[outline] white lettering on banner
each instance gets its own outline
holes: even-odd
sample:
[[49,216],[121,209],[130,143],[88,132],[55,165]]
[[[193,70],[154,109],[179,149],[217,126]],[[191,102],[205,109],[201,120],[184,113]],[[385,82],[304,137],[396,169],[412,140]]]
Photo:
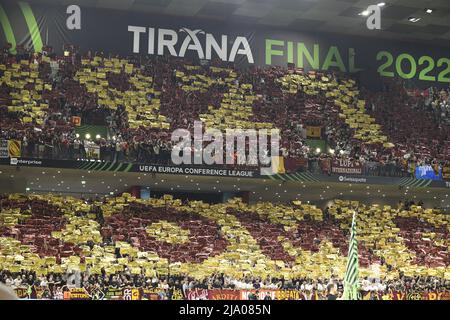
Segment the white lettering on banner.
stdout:
[[339,173],[356,174],[361,174],[361,169],[355,168],[344,168],[334,167],[332,170],[333,173]]
[[425,177],[428,173],[429,172],[434,172],[434,170],[432,166],[430,165],[426,165],[422,166],[416,167],[419,172],[419,177]]
[[[177,31],[170,29],[158,29],[158,39],[155,38],[155,28],[148,28],[148,54],[155,54],[155,43],[156,41],[158,55],[164,55],[166,49],[173,56],[180,57],[184,57],[187,50],[196,52],[199,59],[203,59],[212,60],[212,51],[223,61],[234,62],[237,55],[241,55],[247,58],[248,63],[254,64],[254,60],[251,48],[247,38],[242,36],[237,36],[232,43],[231,49],[228,56],[228,35],[221,35],[220,44],[213,35],[200,29],[193,30],[183,27]],[[141,34],[147,34],[147,28],[140,26],[128,26],[128,31],[133,33],[133,53],[141,53]],[[185,33],[185,36],[177,53],[177,45]],[[201,38],[205,44],[203,48]]]
[[338,162],[340,166],[347,167],[354,167],[353,163],[351,161],[347,160],[343,160],[339,159]]
[[41,166],[42,164],[42,160],[26,159],[10,158],[10,165],[29,165],[33,166],[33,165],[37,166]]
[[128,30],[129,32],[133,32],[133,53],[139,53],[140,43],[140,33],[145,33],[146,29],[145,27],[132,26],[128,26]]
[[332,160],[332,171],[333,173],[342,174],[361,174],[362,172],[362,168],[360,164],[359,163],[355,163],[349,160],[343,159]]
[[[159,29],[158,34],[158,55],[163,55],[164,53],[164,47],[168,47],[167,48],[172,56],[177,56],[175,49],[175,45],[178,41],[178,37],[177,33],[173,30],[167,29]],[[170,36],[170,39],[166,39],[166,36]]]
[[140,172],[147,172],[167,174],[184,174],[199,175],[222,176],[247,177],[254,177],[253,171],[249,170],[231,170],[223,169],[201,168],[186,167],[164,166],[140,165],[138,168]]
[[196,288],[188,291],[187,295],[187,299],[190,300],[208,300],[208,289],[202,289]]
[[[192,30],[186,28],[182,28],[179,32],[186,32],[188,35],[185,39],[182,45],[179,53],[179,57],[184,57],[185,55],[186,50],[192,50],[197,51],[197,52],[199,59],[204,59],[204,53],[199,40],[197,36],[197,32],[199,34],[205,34],[205,32],[201,30],[196,30],[192,31]],[[191,45],[191,41],[193,42]]]
[[206,58],[207,60],[211,60],[212,47],[218,56],[222,61],[226,61],[227,59],[227,36],[223,35],[221,37],[221,47],[215,39],[211,34],[206,34]]
[[132,293],[131,289],[124,289],[123,292],[123,300],[132,300]]

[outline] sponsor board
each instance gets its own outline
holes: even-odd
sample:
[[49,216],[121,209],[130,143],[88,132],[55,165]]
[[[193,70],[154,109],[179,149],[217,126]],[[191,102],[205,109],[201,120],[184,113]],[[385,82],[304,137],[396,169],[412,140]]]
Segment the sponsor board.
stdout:
[[332,173],[337,174],[351,174],[360,175],[362,172],[362,167],[360,163],[355,161],[346,160],[338,159],[334,159],[336,160],[332,160]]
[[[141,172],[159,174],[190,175],[224,177],[249,178],[264,179],[268,177],[260,174],[259,170],[244,170],[221,168],[212,168],[209,166],[181,166],[150,164],[144,165],[115,162],[107,162],[99,160],[86,160],[82,161],[21,158],[0,158],[0,165],[59,168],[87,170],[93,171],[116,172]],[[436,181],[423,179],[386,177],[380,176],[368,176],[338,175],[334,174],[330,175],[319,175],[307,173],[307,180],[298,179],[299,174],[278,174],[269,177],[273,180],[286,180],[318,182],[331,182],[380,185],[395,185],[413,188],[423,188],[427,187],[438,188],[450,188],[450,181]]]
[[175,174],[198,175],[213,176],[236,177],[245,177],[250,178],[257,177],[258,175],[257,171],[249,170],[225,169],[214,168],[206,167],[196,167],[174,166],[150,165],[137,165],[138,172],[146,172],[164,174]]
[[99,160],[87,160],[83,161],[67,160],[38,159],[24,158],[11,158],[9,159],[3,159],[0,164],[7,164],[15,166],[45,167],[75,169],[79,169],[97,171],[132,172],[139,172],[161,174],[169,174],[190,175],[228,177],[253,178],[258,178],[260,175],[258,170],[245,170],[221,168],[215,168],[208,166],[184,166],[162,165],[142,165],[127,163],[111,162],[107,162]]
[[338,176],[338,180],[339,182],[352,183],[367,183],[367,178],[363,177],[349,177],[341,175],[342,176]]
[[43,162],[42,160],[32,159],[13,158],[10,158],[10,165],[14,165],[35,166],[42,166]]

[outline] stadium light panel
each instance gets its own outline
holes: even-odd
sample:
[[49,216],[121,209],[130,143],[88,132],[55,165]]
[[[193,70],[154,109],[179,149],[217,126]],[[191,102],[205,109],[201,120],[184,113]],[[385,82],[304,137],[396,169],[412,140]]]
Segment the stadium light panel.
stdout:
[[358,14],[364,16],[368,16],[370,12],[367,10],[365,10],[360,13]]
[[420,21],[421,19],[422,18],[414,17],[409,17],[408,20],[409,21],[414,23]]

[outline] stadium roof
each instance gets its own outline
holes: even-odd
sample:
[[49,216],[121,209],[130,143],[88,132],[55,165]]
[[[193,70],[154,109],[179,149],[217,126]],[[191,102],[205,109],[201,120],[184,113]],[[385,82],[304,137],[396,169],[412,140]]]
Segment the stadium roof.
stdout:
[[[334,33],[413,41],[426,42],[443,45],[449,45],[450,35],[450,0],[444,0],[290,0],[29,0],[30,3],[75,4],[93,7],[126,10],[170,15],[211,19],[225,23],[243,23],[296,30]],[[382,8],[381,20],[382,30],[368,30],[365,25],[366,18],[359,14],[370,5],[381,3],[386,3]],[[416,22],[408,21],[410,17],[421,18]],[[431,14],[425,12],[425,8],[434,9]]]

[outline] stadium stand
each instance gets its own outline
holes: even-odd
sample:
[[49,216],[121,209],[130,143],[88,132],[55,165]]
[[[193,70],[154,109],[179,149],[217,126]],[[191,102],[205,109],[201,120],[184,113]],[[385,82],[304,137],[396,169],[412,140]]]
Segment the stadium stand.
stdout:
[[233,295],[255,293],[278,299],[325,299],[331,287],[341,294],[348,247],[348,231],[353,213],[357,213],[360,247],[359,253],[362,290],[368,299],[394,299],[397,292],[449,292],[449,216],[433,209],[426,209],[414,204],[399,208],[375,205],[365,205],[357,201],[335,200],[332,206],[323,211],[315,206],[296,201],[288,205],[261,202],[250,205],[245,204],[239,199],[233,199],[225,203],[210,205],[199,201],[183,202],[168,195],[158,199],[141,200],[126,193],[119,197],[87,200],[51,195],[32,195],[12,194],[1,198],[0,243],[0,280],[13,288],[24,297],[61,298],[75,288],[94,294],[124,291],[134,289],[139,298],[154,299],[201,298],[200,290],[221,290]]
[[[234,0],[162,1],[20,1],[1,0],[0,13],[0,300],[345,300],[450,300],[450,61],[449,57],[450,13],[448,1],[433,1],[433,7],[425,7],[422,1],[392,0],[385,2],[347,0],[307,1],[238,1]],[[186,301],[174,308],[165,308],[164,315],[211,316],[224,310]],[[261,315],[252,304],[226,303],[240,315]],[[272,316],[282,307],[270,314],[271,303],[258,303]]]
[[[441,120],[445,113],[429,111],[420,99],[407,98],[405,89],[394,83],[387,84],[385,92],[378,93],[359,90],[356,82],[344,75],[275,67],[263,68],[237,69],[231,66],[195,65],[184,59],[160,57],[154,59],[110,57],[88,55],[78,59],[36,54],[24,60],[20,56],[2,55],[1,68],[1,138],[22,141],[22,154],[29,157],[73,159],[90,157],[85,148],[94,145],[99,147],[101,160],[137,162],[141,163],[158,162],[169,163],[172,146],[169,132],[178,128],[192,129],[194,120],[202,120],[206,128],[280,129],[281,135],[281,154],[288,164],[291,160],[304,163],[303,170],[326,173],[329,165],[322,165],[333,159],[344,159],[362,163],[365,174],[400,176],[409,176],[417,165],[429,164],[436,167],[445,165],[449,158],[448,142],[449,124]],[[73,118],[78,116],[83,124],[107,126],[109,134],[105,137],[84,137],[77,134]],[[316,136],[327,141],[334,154],[324,150],[316,151],[307,144],[307,127],[321,127],[322,131]],[[449,96],[443,91],[427,99],[428,108],[447,108]],[[289,170],[301,170],[298,165]]]

